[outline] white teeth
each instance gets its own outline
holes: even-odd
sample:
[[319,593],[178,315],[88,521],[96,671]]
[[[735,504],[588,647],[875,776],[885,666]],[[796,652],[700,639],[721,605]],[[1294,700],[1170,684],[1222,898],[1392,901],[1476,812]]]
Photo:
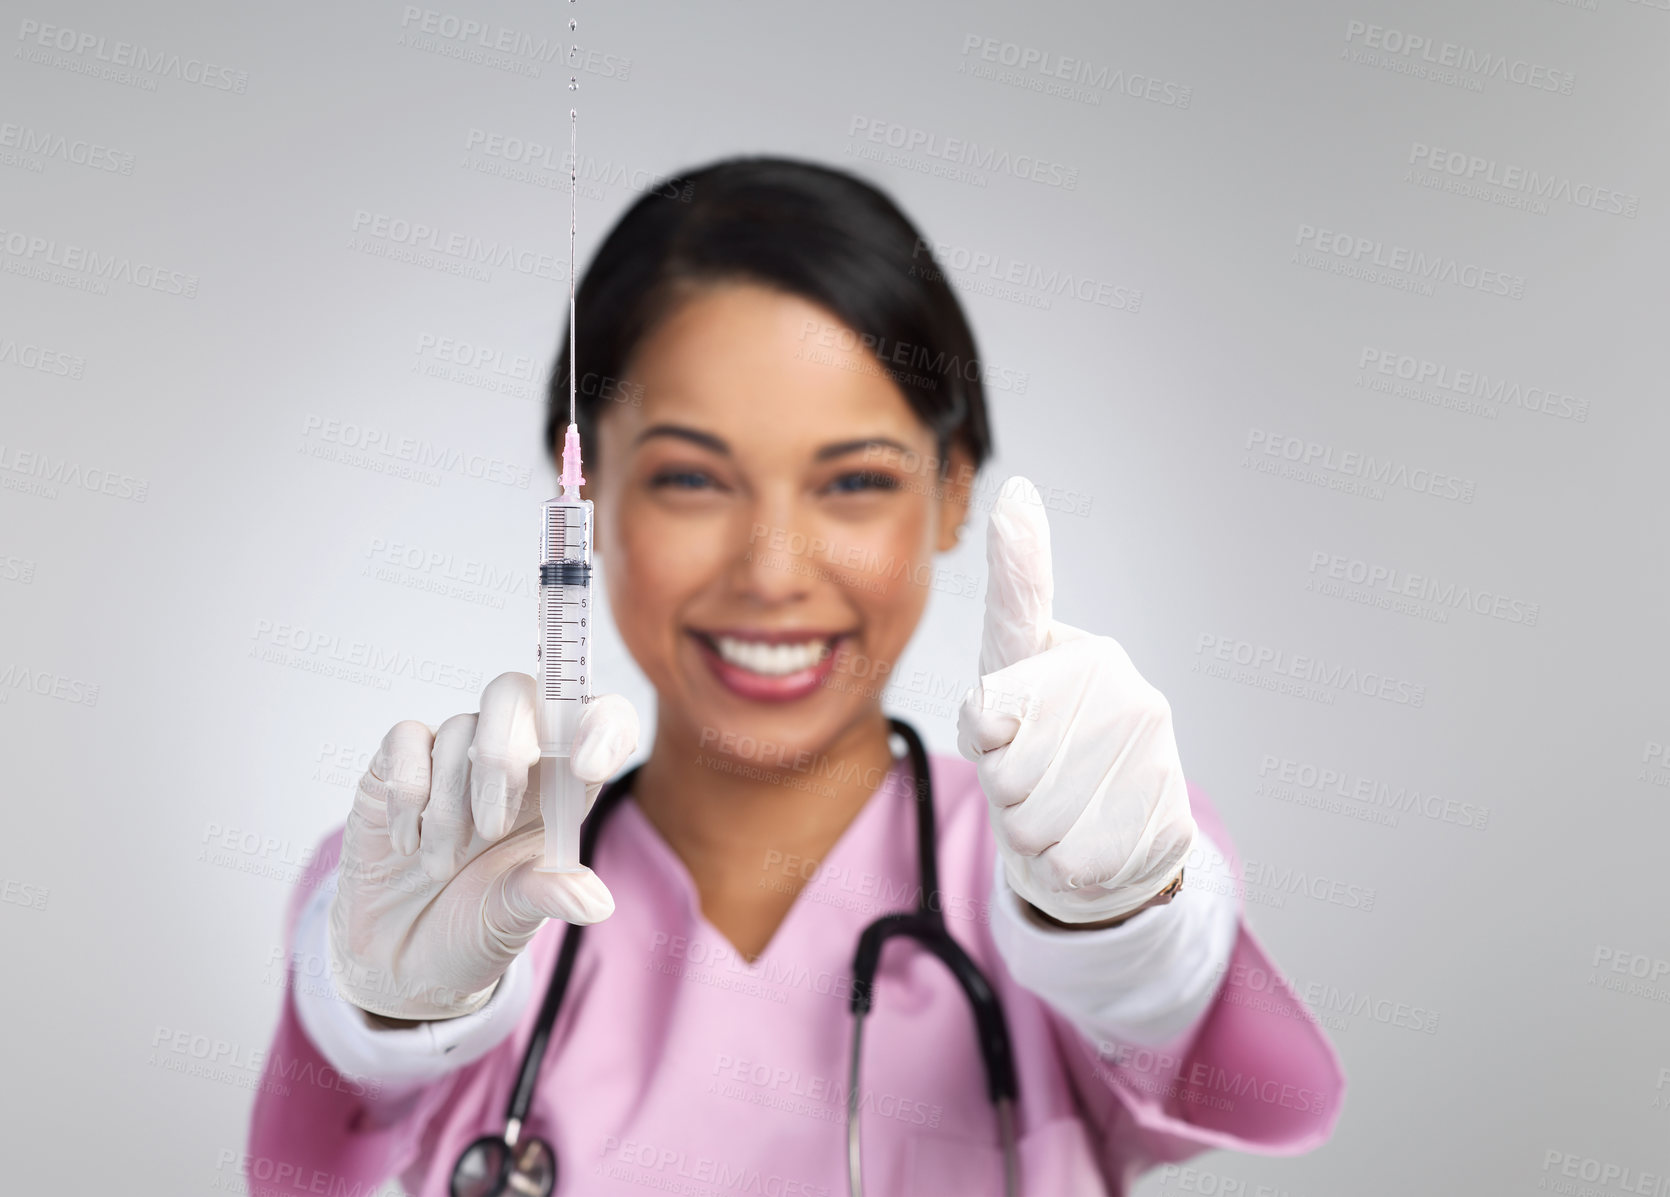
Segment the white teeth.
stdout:
[[714,637],[718,653],[726,662],[765,676],[785,676],[813,667],[826,657],[831,650],[827,640],[811,640],[799,643],[770,644],[724,636]]

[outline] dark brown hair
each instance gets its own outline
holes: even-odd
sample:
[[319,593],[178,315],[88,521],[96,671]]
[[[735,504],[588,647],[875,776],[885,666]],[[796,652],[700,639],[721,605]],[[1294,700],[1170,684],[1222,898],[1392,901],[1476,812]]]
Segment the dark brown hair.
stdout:
[[[648,190],[615,224],[585,271],[577,289],[577,421],[589,457],[595,452],[595,425],[605,404],[630,397],[620,382],[644,338],[686,297],[704,285],[735,280],[757,283],[808,299],[835,314],[869,349],[935,437],[942,470],[949,447],[960,444],[978,468],[993,451],[980,365],[971,328],[928,242],[888,195],[852,174],[814,163],[771,157],[730,158],[675,176]],[[558,453],[569,414],[569,345],[565,330],[548,388],[546,451]]]

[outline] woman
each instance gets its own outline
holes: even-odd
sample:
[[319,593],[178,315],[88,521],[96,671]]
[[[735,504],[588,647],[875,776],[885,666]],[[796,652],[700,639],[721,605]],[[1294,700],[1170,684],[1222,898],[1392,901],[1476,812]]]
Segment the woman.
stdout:
[[[392,728],[362,781],[344,832],[329,838],[291,908],[292,961],[329,958],[335,993],[293,986],[268,1061],[275,1081],[304,1068],[342,1083],[260,1091],[245,1165],[253,1192],[366,1192],[395,1174],[412,1192],[441,1194],[473,1139],[498,1134],[567,927],[593,923],[578,950],[521,1133],[552,1145],[562,1192],[832,1194],[849,1189],[848,1105],[858,1113],[858,1183],[874,1194],[1004,1193],[1010,1131],[1021,1193],[1120,1194],[1142,1170],[1214,1147],[1296,1154],[1326,1139],[1344,1087],[1332,1050],[1240,921],[1228,838],[1206,798],[1183,780],[1167,706],[1114,641],[1052,620],[1047,521],[1031,484],[1013,479],[992,503],[980,680],[958,715],[962,759],[934,757],[920,794],[908,756],[897,756],[880,691],[925,610],[936,553],[950,549],[985,491],[971,483],[991,448],[972,332],[918,232],[884,195],[850,175],[800,162],[753,158],[720,162],[677,181],[689,204],[644,196],[609,234],[579,289],[579,424],[614,621],[657,694],[654,742],[595,832],[594,872],[541,872],[532,678],[506,673],[486,687],[478,713]],[[922,946],[894,942],[881,954],[860,1050],[862,1082],[849,1089],[854,942],[877,915],[929,904],[1001,999],[1019,1092],[1013,1111],[991,1101],[973,1014],[954,975]],[[587,708],[572,761],[591,798],[637,749],[637,716],[611,695]],[[552,384],[547,446],[554,452],[567,422],[567,346]],[[931,793],[937,878],[918,871],[918,798]]]

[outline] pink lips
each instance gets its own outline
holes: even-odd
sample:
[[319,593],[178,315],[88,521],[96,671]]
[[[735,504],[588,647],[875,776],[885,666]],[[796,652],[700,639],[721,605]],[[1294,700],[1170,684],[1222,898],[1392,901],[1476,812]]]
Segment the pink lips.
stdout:
[[[790,702],[806,697],[820,688],[833,671],[843,634],[820,634],[803,630],[772,632],[728,630],[709,633],[692,633],[692,637],[701,655],[716,679],[730,691],[745,699],[763,702]],[[764,643],[798,643],[814,639],[833,640],[832,650],[813,666],[783,676],[765,676],[727,662],[717,652],[707,637],[722,635]]]

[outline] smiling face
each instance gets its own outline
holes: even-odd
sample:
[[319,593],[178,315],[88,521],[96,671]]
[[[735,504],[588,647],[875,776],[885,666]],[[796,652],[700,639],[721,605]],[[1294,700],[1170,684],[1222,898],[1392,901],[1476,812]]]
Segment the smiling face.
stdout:
[[897,662],[920,618],[930,590],[934,553],[951,548],[966,510],[969,458],[952,451],[949,482],[940,479],[933,434],[854,335],[826,310],[804,299],[748,284],[722,284],[697,291],[649,334],[626,370],[642,405],[603,404],[589,486],[615,623],[659,696],[658,737],[694,751],[740,754],[761,765],[829,751],[843,736],[878,718],[886,663]]

